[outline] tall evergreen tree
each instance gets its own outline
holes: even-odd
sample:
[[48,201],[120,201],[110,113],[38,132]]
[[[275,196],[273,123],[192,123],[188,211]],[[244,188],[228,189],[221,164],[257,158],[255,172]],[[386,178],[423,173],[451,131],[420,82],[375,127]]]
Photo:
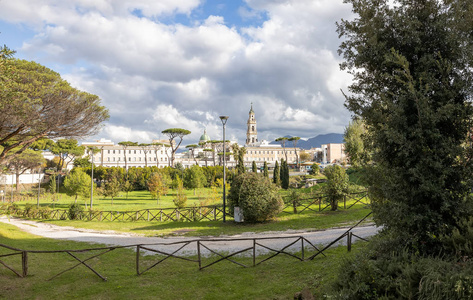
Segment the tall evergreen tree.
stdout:
[[473,114],[471,102],[473,91],[473,32],[472,28],[473,10],[470,0],[396,0],[393,6],[389,1],[367,0],[345,0],[352,5],[356,18],[338,23],[338,34],[345,39],[339,50],[345,61],[341,66],[355,77],[349,89],[350,95],[346,97],[346,106],[359,118],[363,119],[368,134],[364,135],[364,146],[368,148],[374,162],[370,168],[371,198],[373,202],[374,221],[401,244],[412,250],[423,254],[438,253],[442,249],[439,236],[452,234],[467,213],[465,200],[469,195],[472,180],[471,163],[471,133]]
[[283,158],[281,161],[280,175],[280,179],[281,187],[284,189],[288,189],[289,187],[289,171],[287,163]]
[[252,164],[252,171],[253,173],[257,173],[257,166],[255,161],[253,161]]
[[273,172],[273,183],[279,186],[280,180],[280,169],[278,161],[277,162],[276,160],[275,165]]
[[269,178],[269,175],[267,163],[268,162],[264,161],[263,176],[267,178]]

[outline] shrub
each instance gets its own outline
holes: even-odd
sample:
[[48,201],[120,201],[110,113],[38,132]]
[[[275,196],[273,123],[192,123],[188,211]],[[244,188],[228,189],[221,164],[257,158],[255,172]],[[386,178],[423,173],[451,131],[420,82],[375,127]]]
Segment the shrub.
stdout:
[[468,232],[465,237],[455,236],[441,238],[446,246],[441,256],[423,256],[418,253],[413,253],[403,244],[401,239],[395,235],[384,232],[372,240],[365,249],[354,257],[345,261],[340,268],[339,275],[333,285],[334,289],[333,296],[338,299],[473,299],[473,255],[471,246],[473,229],[470,219]]
[[80,219],[82,215],[83,211],[83,207],[76,203],[73,203],[69,205],[68,212],[69,219],[72,220]]
[[349,184],[349,180],[348,176],[343,168],[337,165],[333,165],[325,168],[324,173],[327,178],[327,181],[323,189],[331,206],[331,210],[333,211],[337,210],[338,206],[338,202],[345,196],[348,191]]
[[234,179],[229,192],[228,200],[229,210],[232,215],[234,211],[234,207],[239,207],[242,209],[245,222],[260,222],[265,221],[274,217],[283,210],[283,202],[277,191],[278,189],[269,179],[254,173],[243,173]]

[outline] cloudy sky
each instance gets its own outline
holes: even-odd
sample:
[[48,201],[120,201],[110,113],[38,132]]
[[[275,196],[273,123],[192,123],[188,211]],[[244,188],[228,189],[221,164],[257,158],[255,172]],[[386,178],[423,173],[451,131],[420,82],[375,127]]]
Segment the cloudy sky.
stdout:
[[184,145],[195,143],[206,129],[212,139],[222,138],[222,125],[218,115],[229,115],[226,136],[243,144],[246,137],[246,123],[251,102],[256,113],[259,139],[273,140],[280,136],[288,135],[308,138],[327,133],[342,133],[350,118],[350,113],[343,107],[344,99],[340,90],[346,91],[351,77],[338,69],[341,58],[336,54],[339,43],[335,22],[341,19],[351,18],[351,8],[340,0],[45,0],[0,0],[0,42],[17,51],[16,57],[38,62],[58,72],[76,88],[98,95],[110,112],[110,119],[97,136],[87,138],[88,142],[101,137],[117,142],[126,141],[149,142],[153,139],[164,138],[160,131],[169,128],[185,128],[193,133],[184,140]]

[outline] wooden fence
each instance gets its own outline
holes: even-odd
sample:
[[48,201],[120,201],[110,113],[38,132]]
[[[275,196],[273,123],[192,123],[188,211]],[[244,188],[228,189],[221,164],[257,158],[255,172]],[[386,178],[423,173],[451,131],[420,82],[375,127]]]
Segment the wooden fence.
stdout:
[[[323,194],[309,195],[305,198],[296,200],[291,199],[290,197],[286,197],[285,202],[285,207],[283,211],[285,213],[291,214],[294,213],[302,213],[305,211],[323,211],[330,207],[330,203],[328,203],[327,199],[327,195]],[[370,205],[370,201],[367,194],[367,191],[361,191],[359,192],[351,193],[344,196],[339,205],[340,209],[343,204],[343,209],[349,209],[357,204]]]
[[[216,205],[214,206],[201,206],[181,208],[146,209],[137,211],[96,211],[92,210],[86,211],[77,211],[73,218],[78,220],[91,221],[157,221],[161,222],[166,221],[187,221],[191,222],[202,221],[218,221],[223,220],[223,207]],[[289,199],[285,199],[286,204],[283,213],[291,214],[296,213],[302,213],[308,211],[323,211],[330,207],[326,200],[327,196],[323,194],[317,194],[315,195],[309,195],[307,198],[296,201]],[[5,212],[14,216],[36,219],[68,220],[72,218],[67,210],[61,209],[34,209],[26,210],[13,206],[9,206]],[[350,209],[356,204],[370,205],[366,190],[346,195],[339,205],[345,209]],[[228,217],[233,217],[226,212]]]
[[[106,282],[107,278],[94,269],[88,262],[93,259],[111,252],[116,249],[127,248],[132,248],[136,250],[135,261],[136,274],[141,275],[146,272],[157,266],[164,261],[171,258],[184,260],[198,265],[199,271],[223,261],[229,261],[242,267],[253,267],[261,264],[281,254],[302,261],[310,261],[320,255],[325,256],[324,251],[342,239],[347,237],[347,250],[351,250],[353,239],[367,240],[352,233],[352,230],[368,217],[371,213],[369,214],[324,247],[320,249],[303,236],[298,236],[290,237],[291,242],[280,249],[275,249],[265,245],[264,241],[280,239],[288,239],[288,237],[277,237],[255,238],[221,239],[217,238],[211,239],[199,239],[170,243],[138,244],[132,245],[94,248],[77,250],[28,250],[20,249],[6,245],[0,243],[0,248],[6,249],[13,252],[1,255],[0,256],[0,264],[20,277],[26,277],[28,274],[28,269],[29,263],[28,258],[30,254],[40,254],[65,253],[73,258],[77,263],[71,267],[66,268],[47,280],[51,280],[77,267],[82,265]],[[228,242],[229,241],[250,241],[250,246],[234,252],[224,251],[220,253],[210,247],[210,243]],[[160,258],[150,266],[142,270],[140,261],[144,250],[165,256]],[[18,256],[21,260],[21,268],[17,269],[5,263],[1,259],[12,256]],[[250,254],[252,262],[249,266],[235,260],[234,257],[245,252]],[[187,246],[196,247],[197,255],[195,259],[191,256],[186,256],[179,253]],[[257,247],[263,248],[273,253],[268,256],[258,260]],[[204,249],[213,255],[210,262],[206,262],[202,253]],[[99,252],[81,260],[77,255],[79,253],[89,253],[92,252]],[[296,247],[299,251],[287,251],[291,247]],[[316,252],[311,255],[307,256],[306,253],[311,251]],[[167,247],[171,247],[174,249],[162,249]],[[157,246],[162,248],[156,249]]]
[[[192,222],[197,221],[218,221],[223,219],[223,208],[218,206],[201,206],[197,207],[191,207],[179,209],[175,208],[151,209],[147,209],[136,211],[76,211],[73,219],[88,221],[175,221],[188,221]],[[7,212],[13,216],[24,217],[35,219],[69,220],[71,217],[68,210],[60,209],[51,210],[33,209],[29,211],[14,207],[9,207]]]

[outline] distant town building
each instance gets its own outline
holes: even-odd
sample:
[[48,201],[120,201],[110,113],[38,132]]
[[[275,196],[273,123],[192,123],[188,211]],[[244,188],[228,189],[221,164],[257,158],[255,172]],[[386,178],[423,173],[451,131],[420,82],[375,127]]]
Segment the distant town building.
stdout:
[[147,146],[124,146],[116,144],[109,140],[101,139],[94,142],[86,142],[81,144],[85,147],[92,146],[100,150],[98,153],[94,154],[94,164],[99,166],[110,167],[124,167],[128,168],[135,167],[156,166],[162,168],[169,165],[171,154],[170,144],[168,140],[153,140],[151,145]]
[[322,154],[322,163],[326,164],[333,163],[341,163],[345,161],[346,161],[347,157],[345,150],[345,144],[343,143],[331,143],[329,144],[325,144],[321,146]]

